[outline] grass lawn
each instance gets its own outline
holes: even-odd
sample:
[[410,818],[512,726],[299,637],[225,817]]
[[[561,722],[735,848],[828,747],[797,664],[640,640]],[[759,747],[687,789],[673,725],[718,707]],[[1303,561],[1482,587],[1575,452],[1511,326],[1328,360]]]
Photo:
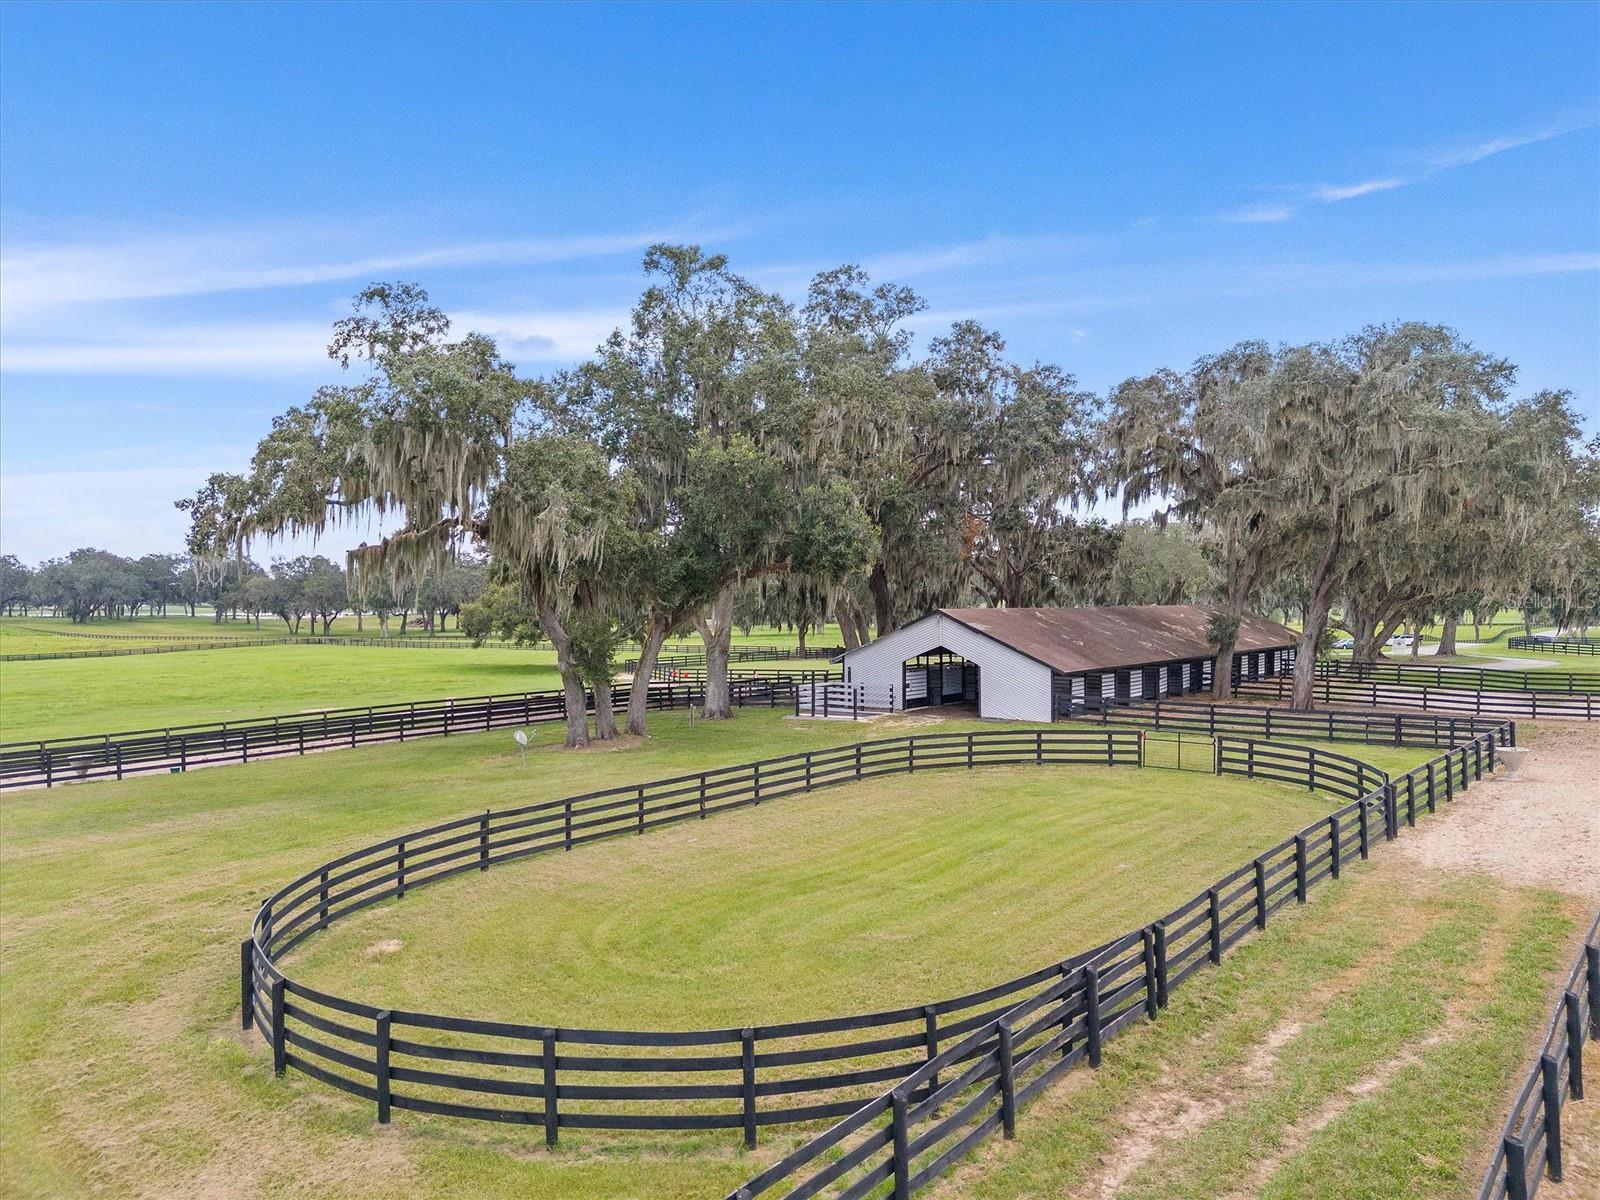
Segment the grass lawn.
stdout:
[[1177,993],[1158,1023],[1137,1027],[1108,1047],[1102,1070],[1068,1076],[1020,1114],[1016,1142],[991,1142],[932,1192],[939,1200],[1110,1196],[1123,1200],[1189,1200],[1243,1196],[1288,1200],[1382,1200],[1473,1195],[1510,1091],[1527,1067],[1530,1042],[1548,1017],[1553,981],[1570,963],[1572,932],[1588,918],[1581,902],[1552,892],[1510,887],[1481,876],[1450,876],[1379,858],[1315,893],[1306,909],[1286,909],[1263,937],[1245,941],[1216,971],[1203,972]]
[[308,943],[295,972],[305,983],[409,1010],[460,1012],[529,1023],[656,1028],[740,1026],[897,1007],[975,990],[1095,945],[1193,896],[1211,880],[1329,810],[1329,800],[1301,789],[1191,773],[1077,767],[1009,768],[898,777],[833,789],[705,823],[684,823],[648,837],[610,841],[586,853],[540,857],[361,913]]
[[[464,813],[893,732],[747,710],[733,722],[689,725],[682,715],[653,716],[646,744],[569,753],[543,745],[523,769],[503,731],[8,796],[0,813],[0,944],[1,1194],[23,1197],[109,1195],[388,1197],[721,1196],[804,1135],[775,1132],[751,1155],[726,1136],[572,1134],[550,1155],[533,1131],[405,1116],[380,1130],[365,1107],[298,1076],[275,1082],[258,1038],[237,1032],[237,944],[259,899],[312,863],[382,836]],[[1059,768],[1043,772],[992,770],[975,777],[957,771],[877,785],[871,793],[846,787],[514,866],[408,897],[405,936],[442,952],[451,912],[466,954],[424,963],[427,978],[397,979],[394,962],[368,963],[359,936],[304,949],[324,963],[352,950],[364,985],[462,995],[475,958],[493,971],[473,1000],[515,1016],[534,1003],[616,1019],[646,1000],[707,1020],[765,1003],[795,1012],[890,1003],[879,981],[889,968],[914,970],[945,950],[943,970],[912,989],[920,995],[987,978],[1006,957],[1047,958],[1099,928],[1131,924],[1294,827],[1327,804],[1296,790],[1171,773]],[[787,965],[781,978],[731,986],[748,965],[783,966],[776,930],[801,938],[814,970]],[[1184,838],[1179,851],[1149,849],[1108,820],[1119,794],[1136,807],[1135,831]],[[1207,831],[1192,819],[1195,805],[1238,815],[1237,827]],[[466,901],[487,903],[508,925],[502,939],[467,914]],[[898,907],[938,914],[932,930],[917,930]],[[933,838],[917,832],[931,810],[944,818]],[[902,890],[879,896],[888,868]],[[396,913],[372,913],[373,937]],[[849,938],[830,953],[822,930]],[[1120,886],[1085,876],[1097,864]],[[759,870],[744,851],[768,851]]]
[[0,740],[77,735],[299,712],[327,707],[516,692],[559,687],[552,649],[384,649],[307,645],[282,645],[119,657],[0,663]]

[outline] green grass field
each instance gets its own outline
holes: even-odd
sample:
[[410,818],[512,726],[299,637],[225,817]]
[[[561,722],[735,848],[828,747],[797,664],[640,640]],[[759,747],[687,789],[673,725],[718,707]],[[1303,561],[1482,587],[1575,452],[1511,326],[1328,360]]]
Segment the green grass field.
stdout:
[[[307,644],[227,648],[179,653],[0,663],[0,740],[11,741],[294,713],[323,708],[516,692],[560,687],[551,647],[366,648]],[[17,624],[39,625],[40,619],[0,623],[12,638],[40,637],[54,648],[78,649],[125,645],[49,634],[31,635]],[[794,634],[757,629],[741,644],[793,646]],[[735,663],[735,667],[826,668],[827,662],[788,660],[769,663]],[[87,627],[94,630],[140,622],[100,622]],[[701,649],[697,640],[680,644],[681,652]],[[142,624],[176,621],[180,618],[147,618]],[[405,640],[428,641],[414,631]],[[235,624],[235,636],[248,636]],[[130,644],[153,644],[148,638]]]
[[[899,777],[832,789],[710,823],[678,825],[655,836],[609,842],[588,853],[538,858],[362,913],[309,944],[301,976],[305,982],[412,1010],[461,1011],[528,1023],[659,1028],[735,1026],[870,1011],[974,990],[1096,944],[1188,899],[1218,875],[1328,810],[1327,799],[1299,789],[1189,773],[1083,768],[1018,768]],[[367,948],[386,943],[401,949],[374,955]]]
[[[296,1076],[275,1082],[258,1040],[236,1030],[237,943],[262,895],[329,854],[454,815],[888,732],[746,709],[734,722],[690,724],[678,713],[655,718],[647,742],[569,753],[544,744],[522,768],[503,732],[7,796],[0,836],[5,885],[0,972],[0,1117],[9,1151],[0,1158],[0,1193],[19,1196],[111,1195],[676,1197],[721,1195],[804,1135],[776,1132],[750,1155],[719,1135],[572,1135],[551,1155],[526,1131],[411,1116],[381,1131],[363,1106]],[[907,995],[958,990],[1014,963],[1018,969],[1146,917],[1327,806],[1296,789],[1168,772],[1055,768],[951,773],[842,788],[528,862],[412,895],[400,909],[372,913],[304,948],[309,971],[349,973],[358,987],[446,1003],[455,995],[515,1017],[538,1005],[606,1020],[648,1016],[689,1025],[755,1011],[842,1011],[894,1001],[889,972],[925,970]],[[400,936],[402,951],[375,962],[364,947],[382,936]],[[1232,820],[1208,830],[1196,808]],[[1388,750],[1397,766],[1422,754]],[[1131,806],[1131,829],[1113,819]]]
[[308,645],[283,645],[121,657],[0,663],[0,739],[11,740],[95,733],[291,713],[351,705],[516,692],[559,687],[554,652],[548,649],[385,649]]

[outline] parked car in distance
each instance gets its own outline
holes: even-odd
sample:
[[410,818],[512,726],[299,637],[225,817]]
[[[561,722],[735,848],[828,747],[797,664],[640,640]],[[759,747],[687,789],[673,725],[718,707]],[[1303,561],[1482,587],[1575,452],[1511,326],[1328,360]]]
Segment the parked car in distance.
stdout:
[[1415,635],[1409,634],[1395,634],[1389,638],[1387,645],[1397,647],[1410,648],[1416,640]]
[[1346,650],[1353,649],[1355,640],[1351,637],[1342,637],[1335,640],[1331,643],[1331,648],[1338,650]]

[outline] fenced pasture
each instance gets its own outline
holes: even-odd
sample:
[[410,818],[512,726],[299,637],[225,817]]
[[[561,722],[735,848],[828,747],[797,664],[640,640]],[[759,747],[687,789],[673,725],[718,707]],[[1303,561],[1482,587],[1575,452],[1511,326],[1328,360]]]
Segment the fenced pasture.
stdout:
[[[1358,705],[1396,709],[1417,709],[1508,720],[1523,719],[1595,720],[1600,717],[1600,693],[1517,691],[1500,689],[1476,690],[1460,686],[1439,686],[1347,678],[1328,673],[1315,682],[1314,697],[1323,705],[1349,706]],[[1293,679],[1277,678],[1241,682],[1234,691],[1242,698],[1288,701],[1293,695]]]
[[[3,859],[8,895],[0,920],[13,980],[4,1031],[7,1082],[0,1099],[12,1152],[0,1158],[0,1192],[43,1197],[98,1188],[133,1195],[309,1193],[344,1200],[380,1200],[468,1194],[487,1200],[615,1200],[620,1196],[721,1196],[795,1149],[817,1126],[762,1126],[757,1150],[738,1153],[739,1130],[633,1132],[563,1129],[558,1153],[536,1152],[540,1127],[470,1125],[408,1112],[379,1134],[365,1106],[294,1070],[278,1084],[256,1035],[238,1034],[240,912],[305,870],[323,844],[334,854],[368,843],[374,829],[416,829],[473,812],[857,740],[860,725],[784,720],[784,709],[752,708],[731,722],[691,723],[682,711],[653,714],[651,739],[623,751],[561,752],[541,736],[525,770],[502,730],[277,760],[250,769],[87,784],[71,792],[10,792]],[[1267,1032],[1273,1011],[1313,993],[1341,965],[1403,950],[1420,915],[1475,930],[1502,892],[1482,882],[1448,891],[1380,853],[1386,868],[1344,875],[1343,885],[1228,951],[1223,973],[1200,971],[1174,991],[1159,1023],[1135,1022],[1110,1045],[1092,1085],[1042,1098],[1050,1115],[1021,1114],[1017,1141],[962,1168],[989,1172],[969,1189],[963,1173],[948,1194],[1006,1200],[1093,1172],[1114,1105],[1134,1104],[1155,1085],[1155,1063],[1208,1076]],[[1434,1111],[1436,1091],[1386,1089],[1373,1095],[1384,1119],[1332,1127],[1340,1164],[1365,1164],[1376,1177],[1364,1194],[1445,1197],[1465,1192],[1458,1170],[1479,1176],[1482,1160],[1460,1164],[1450,1145],[1486,1146],[1502,1090],[1517,1066],[1521,1043],[1548,1004],[1538,989],[1496,987],[1492,1027],[1447,1044],[1452,1056],[1427,1077],[1454,1097],[1450,1111]],[[1425,961],[1406,951],[1370,978],[1375,999],[1351,1011],[1361,1046],[1396,1053],[1430,1030],[1431,1001],[1453,976],[1490,960],[1459,938]],[[645,875],[657,838],[727,836],[714,822],[684,824],[442,884],[471,894],[524,871],[566,873],[594,854],[633,852]],[[1521,906],[1507,931],[1519,981],[1569,962],[1564,931],[1543,907]],[[1135,803],[1201,777],[1121,768],[999,769],[1071,796],[1078,771],[1126,777]],[[1149,898],[1105,933],[1064,943],[1091,946],[1171,907],[1278,836],[1264,831],[1165,898]],[[1330,1173],[1316,1156],[1292,1193],[1317,1200],[1343,1198],[1344,1169]],[[917,790],[926,782],[967,791],[981,772],[920,772],[861,784]],[[821,802],[843,811],[858,793],[853,785],[759,809],[761,824]],[[1276,1092],[1263,1096],[1242,1136],[1258,1147],[1285,1119]],[[1397,775],[1412,764],[1375,734],[1371,748],[1346,750]],[[1424,1173],[1405,1175],[1420,1105],[1430,1109]],[[105,1145],[155,1127],[164,1132],[134,1154],[106,1154]],[[1211,1180],[1219,1167],[1212,1133],[1197,1148],[1195,1180]],[[413,921],[447,898],[443,890],[399,902]],[[353,966],[376,973],[387,959],[354,942]],[[1275,805],[1282,790],[1240,779],[1238,786]],[[481,930],[496,963],[519,949]],[[341,933],[342,921],[296,952],[297,961]],[[489,1016],[540,1013],[487,999]],[[948,720],[931,727],[953,733],[995,727]],[[614,932],[626,933],[636,914],[617,914]],[[638,1027],[616,1012],[607,1023]]]
[[1580,672],[1562,672],[1547,670],[1523,670],[1396,662],[1362,663],[1340,660],[1322,660],[1317,663],[1317,677],[1443,688],[1451,687],[1473,690],[1496,690],[1564,694],[1600,694],[1600,671]]
[[[86,738],[42,739],[36,742],[0,744],[0,788],[42,786],[151,773],[165,773],[380,743],[565,721],[565,695],[560,689],[510,694],[327,710],[307,715],[125,731]],[[737,706],[790,704],[794,685],[774,679],[734,680],[731,690]],[[656,711],[704,704],[703,684],[660,684],[649,688],[649,707]],[[627,703],[627,687],[614,691],[615,704]],[[585,698],[592,711],[593,694]]]
[[[659,1034],[533,1026],[379,1009],[297,984],[274,961],[335,920],[435,879],[558,848],[873,775],[994,763],[1140,760],[1145,740],[1137,732],[1059,730],[892,739],[628,788],[438,826],[331,861],[280,890],[265,904],[241,953],[242,1012],[272,1042],[276,1069],[292,1067],[372,1101],[382,1122],[395,1106],[440,1114],[541,1125],[552,1144],[562,1128],[739,1129],[753,1146],[759,1126],[850,1114],[821,1137],[756,1177],[734,1195],[755,1196],[784,1181],[791,1194],[867,1195],[889,1182],[898,1196],[925,1185],[996,1127],[1013,1130],[1017,1105],[1082,1058],[1098,1066],[1102,1042],[1140,1015],[1155,1018],[1167,993],[1292,901],[1399,832],[1401,791],[1382,773],[1344,755],[1220,737],[1213,748],[1218,773],[1291,782],[1350,802],[1222,879],[1167,917],[1099,948],[974,994],[893,1012],[781,1025]],[[1431,808],[1457,788],[1493,769],[1495,750],[1515,735],[1505,726],[1487,731],[1406,776],[1405,790]],[[738,1072],[737,1081],[716,1083],[562,1083],[563,1072]],[[687,1111],[602,1113],[562,1108],[562,1100],[694,1106]],[[523,1077],[509,1079],[395,1063],[401,1057],[507,1069]],[[901,1083],[861,1107],[828,1091],[893,1079]],[[862,1070],[788,1073],[790,1067],[865,1060],[876,1054],[899,1059]],[[472,1104],[396,1092],[395,1084],[475,1093]],[[448,1044],[393,1030],[396,1024],[456,1035]],[[923,1027],[859,1041],[848,1034],[917,1024]],[[826,1038],[821,1047],[793,1048],[793,1038]],[[509,1109],[495,1101],[507,1095],[529,1102]]]
[[1549,654],[1560,654],[1586,656],[1600,656],[1600,640],[1573,636],[1558,636],[1536,637],[1519,636],[1507,638],[1507,648],[1513,650]]

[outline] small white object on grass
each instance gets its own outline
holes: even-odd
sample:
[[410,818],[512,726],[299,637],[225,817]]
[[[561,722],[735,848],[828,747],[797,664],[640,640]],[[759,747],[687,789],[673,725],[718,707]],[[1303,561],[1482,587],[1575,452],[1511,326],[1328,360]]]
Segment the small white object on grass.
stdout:
[[530,741],[528,733],[525,730],[519,729],[513,733],[514,738],[518,745],[521,756],[522,766],[526,766],[526,754]]
[[1497,756],[1505,765],[1507,769],[1507,779],[1511,781],[1517,780],[1519,769],[1529,753],[1528,748],[1518,747],[1500,747],[1496,752]]

